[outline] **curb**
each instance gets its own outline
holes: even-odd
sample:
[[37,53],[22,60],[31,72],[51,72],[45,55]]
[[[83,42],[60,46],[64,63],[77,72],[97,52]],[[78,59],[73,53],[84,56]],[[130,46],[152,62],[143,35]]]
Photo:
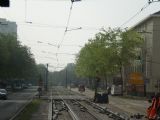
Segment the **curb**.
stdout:
[[16,117],[24,110],[26,106],[30,104],[33,100],[37,93],[35,93],[32,97],[32,98],[27,101],[26,104],[25,104],[21,107],[20,108],[15,114],[15,115],[10,118],[9,120],[15,120]]

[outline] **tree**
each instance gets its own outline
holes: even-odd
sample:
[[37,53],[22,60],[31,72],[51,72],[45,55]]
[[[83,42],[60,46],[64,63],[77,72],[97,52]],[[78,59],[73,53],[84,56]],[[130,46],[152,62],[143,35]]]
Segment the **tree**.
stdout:
[[130,64],[132,60],[134,60],[137,56],[137,52],[141,46],[143,42],[143,41],[140,35],[136,32],[131,30],[126,31],[128,30],[123,31],[120,29],[113,29],[109,28],[108,30],[102,29],[102,31],[96,34],[94,38],[89,40],[87,44],[81,49],[77,57],[76,62],[76,71],[77,75],[81,76],[90,77],[97,77],[105,78],[110,75],[118,74],[118,71],[121,75],[122,80],[123,79],[122,72],[122,68],[125,66]]
[[33,78],[36,72],[36,64],[32,54],[31,55],[30,49],[26,46],[21,45],[19,41],[18,41],[16,36],[11,34],[6,34],[0,33],[0,68],[0,79],[4,80],[25,79],[29,79]]

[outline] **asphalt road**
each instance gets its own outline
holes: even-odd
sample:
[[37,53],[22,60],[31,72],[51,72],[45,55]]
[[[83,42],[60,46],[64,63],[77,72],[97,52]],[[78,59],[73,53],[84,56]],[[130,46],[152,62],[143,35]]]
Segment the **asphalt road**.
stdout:
[[23,90],[17,92],[11,93],[8,95],[8,99],[6,100],[0,100],[0,120],[9,120],[22,106],[26,104],[28,100],[32,98],[36,93],[37,91],[37,87],[33,87]]

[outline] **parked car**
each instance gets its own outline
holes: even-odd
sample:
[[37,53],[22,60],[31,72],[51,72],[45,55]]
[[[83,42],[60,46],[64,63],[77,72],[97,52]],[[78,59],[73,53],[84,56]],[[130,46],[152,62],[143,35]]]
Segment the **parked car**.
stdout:
[[7,98],[7,91],[4,89],[0,89],[0,99],[6,100]]

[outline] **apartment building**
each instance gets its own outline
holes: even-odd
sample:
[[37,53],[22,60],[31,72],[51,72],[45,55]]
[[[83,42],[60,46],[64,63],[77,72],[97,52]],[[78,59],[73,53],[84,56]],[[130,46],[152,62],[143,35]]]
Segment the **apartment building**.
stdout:
[[138,59],[134,61],[131,67],[127,68],[127,80],[126,78],[128,89],[127,88],[128,94],[140,95],[139,96],[145,95],[149,96],[155,93],[160,92],[160,11],[153,14],[152,14],[143,20],[141,21],[132,28],[133,29],[140,33],[144,39],[144,44],[142,50],[140,51]]
[[0,33],[13,34],[17,35],[17,26],[16,22],[9,21],[5,19],[1,18],[0,19]]

